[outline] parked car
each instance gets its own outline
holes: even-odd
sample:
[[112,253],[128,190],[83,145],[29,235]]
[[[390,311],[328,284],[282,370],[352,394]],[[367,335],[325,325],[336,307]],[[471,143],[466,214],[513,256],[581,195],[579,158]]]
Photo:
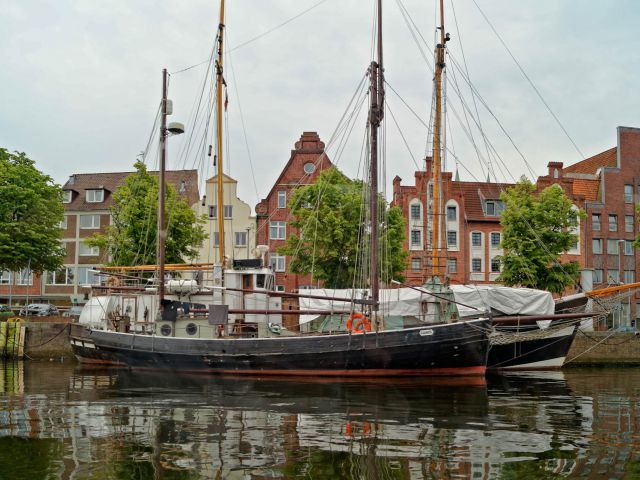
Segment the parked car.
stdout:
[[15,316],[13,311],[6,305],[4,304],[0,304],[0,320],[4,320],[11,317]]
[[22,307],[19,313],[22,316],[38,316],[42,317],[47,316],[55,316],[59,315],[59,312],[55,305],[38,303],[39,304],[30,304],[24,307]]
[[71,307],[61,315],[64,317],[70,317],[79,318],[82,310],[84,306],[76,305]]

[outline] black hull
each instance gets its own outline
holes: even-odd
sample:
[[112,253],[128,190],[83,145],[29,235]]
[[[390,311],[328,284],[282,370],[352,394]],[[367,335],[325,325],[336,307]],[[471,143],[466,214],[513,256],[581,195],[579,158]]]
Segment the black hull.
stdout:
[[392,376],[481,375],[485,373],[488,348],[488,320],[476,320],[470,322],[361,334],[316,335],[257,339],[198,339],[163,337],[84,329],[72,331],[71,340],[75,355],[84,363],[120,364],[134,369],[156,369],[185,372],[214,374],[352,376],[375,377]]
[[532,338],[508,344],[490,345],[487,366],[488,370],[513,369],[531,370],[536,369],[556,369],[561,368],[567,355],[577,331],[577,325],[560,330],[556,335],[545,338],[537,338],[538,329],[531,330]]

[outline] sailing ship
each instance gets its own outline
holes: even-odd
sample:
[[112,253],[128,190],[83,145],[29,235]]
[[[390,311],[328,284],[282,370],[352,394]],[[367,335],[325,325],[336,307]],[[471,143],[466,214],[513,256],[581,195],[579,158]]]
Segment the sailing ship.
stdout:
[[[369,65],[370,89],[369,121],[370,135],[370,203],[369,288],[364,298],[352,298],[348,309],[283,311],[280,298],[284,295],[305,298],[309,295],[274,292],[274,272],[263,266],[264,258],[214,265],[212,287],[206,287],[193,280],[165,280],[165,272],[173,270],[180,272],[213,267],[199,265],[166,266],[160,254],[157,287],[109,288],[107,295],[94,297],[71,332],[72,348],[81,362],[119,364],[138,369],[161,369],[186,372],[263,375],[372,376],[484,375],[489,344],[490,319],[486,317],[429,324],[385,326],[384,312],[380,307],[378,252],[378,132],[384,111],[381,4],[378,0],[377,57]],[[218,55],[216,65],[218,208],[220,259],[224,259],[224,203],[222,199],[222,61],[224,25],[224,0],[222,0],[217,41]],[[282,313],[339,316],[344,327],[336,331],[298,333],[282,328]],[[161,145],[163,153],[166,133],[166,74],[163,86]],[[163,220],[160,220],[159,239],[163,239]]]

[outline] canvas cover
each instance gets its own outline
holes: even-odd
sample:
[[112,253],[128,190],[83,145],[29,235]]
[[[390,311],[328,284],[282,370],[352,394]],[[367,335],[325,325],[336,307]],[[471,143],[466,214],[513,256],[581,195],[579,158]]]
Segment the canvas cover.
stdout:
[[[515,288],[491,285],[452,285],[451,288],[456,302],[459,314],[461,318],[482,314],[490,310],[499,315],[552,315],[556,306],[550,292],[525,288]],[[419,317],[424,313],[423,304],[440,300],[426,292],[426,288],[420,287],[423,292],[410,288],[386,289],[380,290],[380,312],[386,316],[412,316]],[[336,300],[299,298],[300,308],[306,310],[349,310],[351,306],[350,302],[352,298],[366,298],[370,292],[366,289],[312,289],[303,291],[304,294],[345,299],[344,301]],[[300,315],[300,324],[307,323],[318,317],[315,315]]]

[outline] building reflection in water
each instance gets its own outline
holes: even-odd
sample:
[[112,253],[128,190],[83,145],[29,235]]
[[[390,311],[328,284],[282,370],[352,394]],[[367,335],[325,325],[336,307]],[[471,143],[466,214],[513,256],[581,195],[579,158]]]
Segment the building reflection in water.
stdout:
[[428,379],[353,381],[181,376],[101,370],[86,370],[63,364],[9,363],[0,368],[0,472],[11,472],[11,478],[253,478],[456,478],[522,478],[533,477],[636,478],[640,473],[638,390],[640,370],[601,370],[505,375],[479,379]]

